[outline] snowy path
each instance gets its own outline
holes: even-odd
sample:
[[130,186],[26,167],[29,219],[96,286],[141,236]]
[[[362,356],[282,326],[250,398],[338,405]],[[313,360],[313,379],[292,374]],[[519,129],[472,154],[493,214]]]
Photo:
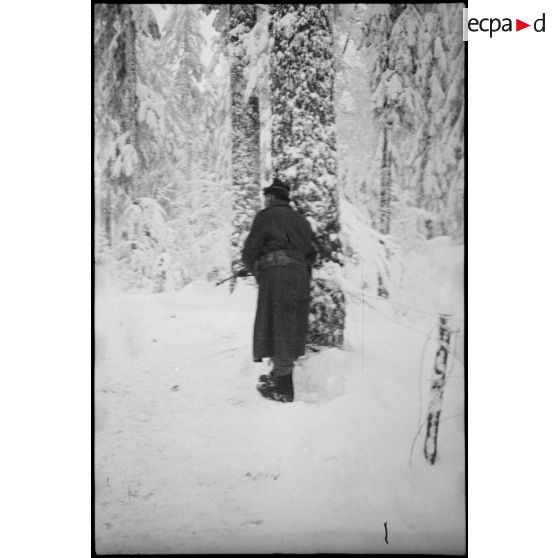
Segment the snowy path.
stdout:
[[[463,370],[457,362],[446,389],[441,426],[439,440],[439,462],[431,468],[421,456],[423,436],[417,441],[412,466],[407,462],[418,419],[418,365],[426,336],[403,327],[367,307],[349,306],[346,349],[326,351],[306,357],[295,372],[296,403],[289,405],[266,401],[254,389],[256,379],[267,367],[250,362],[250,348],[256,291],[246,285],[231,296],[225,288],[196,282],[178,293],[97,296],[96,437],[96,511],[97,553],[294,552],[345,552],[464,551],[464,444],[463,421],[463,411]],[[423,373],[423,409],[426,403],[434,344],[430,344]],[[427,333],[433,324],[414,322],[413,327]],[[384,521],[388,523],[389,545],[385,541]]]

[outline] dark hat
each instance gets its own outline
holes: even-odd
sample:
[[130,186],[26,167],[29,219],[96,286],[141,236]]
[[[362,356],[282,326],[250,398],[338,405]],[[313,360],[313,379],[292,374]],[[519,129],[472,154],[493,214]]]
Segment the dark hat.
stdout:
[[290,187],[279,179],[278,178],[274,178],[273,182],[267,187],[263,189],[263,195],[272,194],[280,198],[288,201],[290,193]]

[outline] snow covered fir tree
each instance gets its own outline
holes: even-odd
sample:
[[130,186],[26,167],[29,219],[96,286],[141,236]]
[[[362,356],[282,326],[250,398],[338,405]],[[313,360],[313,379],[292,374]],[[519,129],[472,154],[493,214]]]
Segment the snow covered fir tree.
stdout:
[[257,94],[252,93],[247,95],[247,80],[245,74],[248,55],[242,36],[255,27],[257,15],[256,5],[231,4],[229,8],[229,33],[231,98],[232,168],[233,200],[232,272],[237,272],[241,269],[240,252],[255,216],[260,207],[260,131],[259,100]]
[[277,4],[270,7],[273,45],[271,49],[270,61],[272,173],[290,184],[295,207],[311,221],[318,247],[317,273],[311,287],[310,328],[307,341],[314,346],[341,346],[343,341],[344,319],[344,296],[329,267],[342,265],[342,249],[340,239],[339,203],[335,123],[332,7],[327,5],[298,4]]
[[[95,394],[102,430],[97,435],[96,475],[102,480],[97,504],[99,552],[384,552],[383,519],[378,543],[369,519],[387,510],[405,533],[390,551],[459,552],[463,541],[463,359],[465,44],[462,40],[462,4],[94,4],[94,167],[96,318]],[[290,205],[310,222],[318,254],[312,272],[307,351],[295,368],[295,401],[288,415],[262,414],[265,407],[252,385],[267,365],[251,362],[251,338],[258,287],[253,275],[235,277],[242,267],[241,251],[256,215],[263,207],[262,191],[276,176],[290,187]],[[428,464],[421,453],[433,384],[437,386],[435,460]],[[168,482],[150,457],[140,457],[147,447],[156,446],[173,465]],[[293,495],[292,514],[281,501],[273,508],[275,488]],[[269,432],[273,439],[257,459],[251,451]],[[177,509],[188,509],[192,527],[182,529]],[[314,477],[300,457],[309,446]],[[278,524],[296,535],[290,542],[276,532]],[[445,509],[443,537],[439,538],[439,509]],[[444,367],[438,362],[442,319]],[[190,439],[185,442],[178,425],[187,425]],[[180,479],[180,470],[194,471],[192,478]],[[328,430],[328,442],[316,441]],[[183,483],[184,491],[169,488]]]

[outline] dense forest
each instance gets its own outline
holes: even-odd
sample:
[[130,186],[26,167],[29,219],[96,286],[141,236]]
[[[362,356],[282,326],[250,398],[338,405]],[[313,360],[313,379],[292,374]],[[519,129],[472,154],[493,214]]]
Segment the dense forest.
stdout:
[[[417,251],[429,240],[442,236],[462,243],[464,182],[464,47],[461,38],[462,4],[227,4],[171,5],[96,4],[94,13],[95,257],[97,275],[124,289],[147,289],[157,292],[180,289],[193,280],[219,280],[240,269],[239,251],[256,212],[261,208],[260,190],[277,175],[291,185],[294,206],[309,219],[319,242],[319,256],[313,284],[312,323],[329,322],[329,331],[311,330],[316,344],[339,345],[343,342],[344,296],[340,278],[347,264],[357,265],[366,258],[374,260],[359,284],[386,299],[394,298],[404,279],[405,255]],[[367,248],[353,235],[355,214],[369,232]]]

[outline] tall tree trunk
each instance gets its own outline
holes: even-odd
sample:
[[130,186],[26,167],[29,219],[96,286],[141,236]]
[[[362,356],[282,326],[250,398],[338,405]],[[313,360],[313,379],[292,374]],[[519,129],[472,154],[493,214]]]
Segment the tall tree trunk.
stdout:
[[383,131],[382,161],[381,180],[380,203],[380,232],[386,235],[390,233],[391,209],[391,183],[392,179],[391,174],[391,157],[389,148],[388,133],[388,127],[386,126]]
[[[127,144],[132,146],[139,157],[137,110],[138,112],[137,82],[136,28],[132,6],[128,4],[104,4],[95,6],[95,105],[100,117],[97,123],[103,130],[100,134],[97,129],[97,141],[103,141],[110,138],[111,134],[119,135],[128,132]],[[103,174],[101,182],[101,212],[107,238],[110,244],[114,242],[115,221],[133,195],[134,177],[122,175],[116,177],[112,175],[111,168],[113,161],[109,160],[104,168],[99,171]],[[107,125],[107,120],[117,124],[117,129],[113,129],[111,125]],[[104,129],[105,125],[111,130],[107,133]]]
[[[431,91],[431,81],[433,73],[433,62],[428,65],[425,82],[426,85],[423,94],[424,102],[427,109],[428,116],[423,124],[423,128],[421,140],[422,150],[418,177],[416,206],[427,211],[432,211],[431,202],[430,197],[426,190],[426,174],[428,162],[432,156],[432,143],[431,120],[438,115],[432,114]],[[432,219],[429,217],[424,220],[424,225],[427,239],[431,239],[433,236]]]
[[[391,210],[391,184],[392,180],[391,171],[391,156],[389,148],[389,141],[388,137],[389,126],[385,124],[383,132],[382,159],[381,175],[380,198],[380,232],[384,235],[390,234]],[[378,297],[388,298],[389,294],[387,288],[385,279],[380,271],[378,274]],[[384,244],[386,259],[390,256]]]
[[233,197],[232,195],[233,211],[232,255],[232,273],[236,272],[242,267],[241,250],[256,213],[260,207],[260,125],[258,96],[253,95],[245,102],[246,80],[244,72],[247,63],[245,50],[239,36],[252,29],[256,23],[257,15],[256,5],[230,4],[229,37],[232,53],[230,64],[231,91],[232,167]]
[[[138,109],[137,86],[138,82],[137,67],[136,38],[136,28],[131,4],[121,4],[120,9],[120,21],[122,28],[121,39],[117,47],[122,57],[122,96],[121,119],[122,130],[129,132],[128,144],[132,146],[136,152],[139,160],[140,154],[138,143]],[[120,176],[120,186],[132,200],[136,195],[133,173],[131,176]]]
[[[318,249],[317,268],[329,267],[331,263],[342,265],[340,232],[335,129],[333,43],[329,6],[321,4],[273,4],[271,8],[273,45],[271,50],[270,67],[272,130],[272,166],[274,174],[290,184],[294,206],[311,221]],[[310,324],[307,342],[312,346],[342,346],[345,312],[344,294],[323,268],[312,282],[311,291]]]

